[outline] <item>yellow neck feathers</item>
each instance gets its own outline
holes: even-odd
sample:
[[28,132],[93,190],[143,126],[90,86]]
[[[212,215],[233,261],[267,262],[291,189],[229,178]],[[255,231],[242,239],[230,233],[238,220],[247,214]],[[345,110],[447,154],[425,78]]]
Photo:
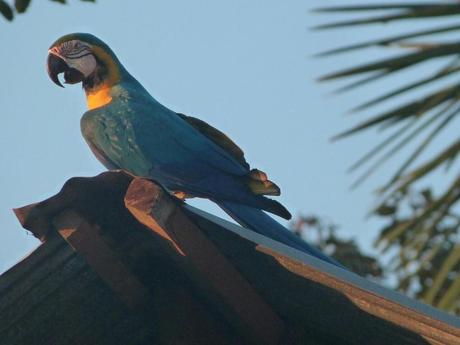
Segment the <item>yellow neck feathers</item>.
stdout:
[[101,107],[111,102],[112,98],[110,90],[111,92],[111,87],[107,85],[103,85],[103,86],[94,92],[92,93],[88,93],[86,96],[88,109],[90,110]]
[[107,76],[103,83],[95,90],[90,91],[86,95],[87,101],[87,105],[89,110],[101,107],[111,102],[112,98],[111,91],[111,87],[120,81],[121,77],[119,68],[116,63],[113,59],[106,51],[101,48],[96,46],[92,48],[93,52],[99,60],[101,60],[105,65],[107,69]]

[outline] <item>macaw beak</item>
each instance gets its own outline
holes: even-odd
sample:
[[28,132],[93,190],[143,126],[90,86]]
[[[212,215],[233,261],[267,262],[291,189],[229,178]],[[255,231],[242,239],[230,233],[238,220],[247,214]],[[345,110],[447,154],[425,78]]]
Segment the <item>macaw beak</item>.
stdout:
[[55,84],[59,86],[64,87],[59,80],[58,75],[64,72],[64,79],[67,84],[74,84],[83,81],[85,78],[83,73],[76,69],[71,67],[60,57],[52,53],[49,53],[47,61],[47,68],[48,74],[50,78]]
[[55,84],[61,87],[64,87],[59,80],[58,76],[59,74],[64,72],[69,69],[69,67],[62,58],[59,57],[54,54],[50,53],[48,56],[47,61],[47,71],[50,78]]

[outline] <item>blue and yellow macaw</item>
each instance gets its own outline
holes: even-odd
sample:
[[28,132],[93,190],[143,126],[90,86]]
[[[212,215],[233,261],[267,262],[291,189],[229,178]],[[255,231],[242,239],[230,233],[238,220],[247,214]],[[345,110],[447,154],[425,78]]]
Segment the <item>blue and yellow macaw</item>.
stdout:
[[208,198],[216,203],[240,224],[259,233],[326,261],[336,264],[333,260],[297,237],[269,216],[263,210],[287,219],[292,218],[288,210],[276,201],[264,195],[280,195],[280,189],[260,170],[250,168],[241,149],[227,136],[207,123],[196,118],[177,113],[167,108],[154,99],[134,77],[125,69],[109,46],[91,34],[75,33],[61,37],[50,46],[47,64],[49,77],[58,85],[62,86],[57,75],[63,73],[65,82],[71,84],[82,83],[86,96],[88,110],[81,119],[81,130],[86,141],[97,158],[109,169],[123,169],[134,175],[154,179],[171,192],[179,196]]

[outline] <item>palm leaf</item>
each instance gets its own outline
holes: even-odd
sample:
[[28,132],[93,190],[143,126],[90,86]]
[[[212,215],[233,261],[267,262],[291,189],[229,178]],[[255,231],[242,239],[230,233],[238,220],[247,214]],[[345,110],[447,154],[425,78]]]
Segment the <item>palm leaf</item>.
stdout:
[[431,3],[416,4],[412,3],[388,4],[368,5],[334,6],[318,8],[313,11],[318,12],[348,12],[369,11],[392,10],[398,9],[413,10],[430,10],[434,8],[444,7],[451,8],[455,8],[459,6],[454,4],[439,4],[439,2],[433,2]]
[[418,168],[414,170],[405,176],[401,178],[401,184],[397,187],[400,189],[404,189],[426,175],[430,173],[447,161],[456,157],[460,149],[460,140],[458,140],[444,150],[435,157],[424,164]]
[[[455,59],[450,63],[432,75],[387,92],[354,108],[353,111],[358,111],[366,109],[393,98],[439,81],[460,71],[460,65],[458,56],[460,56],[460,42],[435,44],[427,48],[419,48],[414,52],[350,68],[323,76],[320,80],[324,81],[355,76],[361,74],[378,73],[364,79],[344,87],[343,90],[349,90],[393,73],[433,59],[455,55]],[[455,84],[450,86],[446,86],[422,98],[415,99],[403,105],[373,117],[335,136],[333,140],[345,137],[378,126],[381,130],[390,127],[414,117],[418,122],[423,118],[425,113],[432,111],[439,106],[449,107],[460,99],[460,84]],[[365,11],[398,10],[410,11],[418,18],[430,15],[436,16],[448,13],[454,16],[460,8],[460,4],[434,4],[400,4],[338,7],[318,9],[322,12],[342,12]],[[393,135],[383,141],[367,153],[350,168],[351,171],[363,166],[383,150],[388,150],[377,162],[372,165],[357,179],[361,182],[377,170],[380,165],[395,155],[403,146],[408,144],[417,134],[410,135],[399,144],[397,148],[388,149],[387,144],[392,143],[404,134],[410,128],[414,127],[415,123],[411,123],[403,126]],[[413,37],[460,30],[460,25],[452,25],[399,35],[386,39],[376,40],[359,45],[354,45],[353,49],[361,49],[375,45],[383,45]],[[403,164],[390,180],[390,185],[395,182],[420,155],[446,126],[445,124],[433,129],[429,135]],[[428,129],[436,121],[429,121],[429,125],[421,125],[416,132]],[[457,113],[454,113],[445,121],[449,123],[456,117]]]
[[[421,154],[428,146],[439,133],[441,131],[451,122],[458,113],[460,111],[460,107],[455,107],[455,109],[447,115],[443,121],[429,133],[429,134],[408,158],[401,166],[397,171],[393,177],[388,184],[388,188],[389,187],[398,181],[402,175],[406,170]],[[454,104],[453,102],[449,104],[439,113],[416,130],[409,138],[411,139],[427,126],[428,126],[440,116],[450,109]],[[401,145],[404,146],[407,142],[402,142]]]
[[406,34],[398,35],[382,39],[373,40],[361,43],[346,46],[325,51],[316,55],[318,57],[323,57],[337,54],[365,48],[376,47],[381,46],[379,47],[389,46],[394,43],[400,42],[405,40],[410,39],[439,34],[442,34],[454,31],[460,30],[460,24],[456,24],[443,27],[418,31]]
[[320,81],[324,81],[347,77],[370,72],[384,70],[389,74],[410,67],[412,67],[420,63],[439,58],[451,55],[456,55],[460,53],[460,42],[452,42],[434,46],[430,48],[420,49],[415,52],[394,57],[387,59],[383,59],[379,61],[343,70],[326,75],[320,78]]
[[446,309],[444,310],[452,311],[456,306],[455,307],[455,302],[459,303],[458,302],[460,294],[460,274],[456,279],[449,287],[437,304],[437,307],[441,309]]
[[375,126],[375,125],[387,122],[391,122],[393,124],[400,122],[402,120],[406,120],[410,117],[416,117],[421,118],[422,115],[447,101],[457,98],[460,94],[460,84],[454,84],[456,85],[449,86],[430,95],[424,98],[413,101],[367,120],[350,129],[338,134],[331,139],[333,140],[337,140]]
[[[366,100],[361,100],[351,111],[369,112],[365,119],[335,136],[333,140],[339,139],[373,129],[379,131],[393,129],[391,133],[380,141],[353,164],[349,170],[359,174],[356,185],[378,170],[385,162],[401,154],[403,148],[414,145],[381,190],[382,205],[394,211],[388,214],[377,214],[388,219],[389,223],[382,231],[376,242],[383,252],[388,251],[392,268],[397,275],[400,288],[407,292],[413,291],[424,300],[447,310],[457,310],[460,302],[460,278],[451,280],[449,273],[460,268],[460,244],[452,234],[458,231],[460,226],[460,215],[456,215],[455,211],[460,203],[460,176],[455,177],[448,188],[439,195],[424,200],[420,206],[420,195],[417,202],[411,201],[410,191],[416,183],[442,167],[450,168],[453,164],[460,150],[460,138],[452,140],[431,157],[426,156],[427,150],[446,128],[451,126],[460,113],[460,82],[448,84],[451,77],[455,77],[460,70],[460,41],[446,41],[445,34],[452,38],[457,31],[460,35],[460,22],[444,21],[443,18],[460,18],[460,3],[456,1],[425,3],[378,4],[320,8],[315,12],[348,15],[355,12],[359,17],[319,25],[314,29],[325,29],[355,27],[383,23],[408,20],[412,21],[437,18],[438,25],[416,30],[408,30],[386,37],[370,38],[365,41],[331,48],[317,55],[324,58],[346,53],[359,52],[375,47],[403,49],[401,53],[366,62],[323,75],[319,81],[350,80],[349,84],[337,90],[351,92],[360,87],[414,68],[429,61],[430,70],[426,68],[412,80],[379,88],[379,93]],[[374,107],[405,96],[404,103],[374,114],[370,112]],[[428,265],[433,265],[439,269],[427,269]],[[421,89],[429,89],[425,94],[420,93]],[[446,249],[445,244],[449,244],[452,249]]]
[[[390,99],[403,94],[410,91],[413,91],[428,84],[438,81],[460,71],[460,65],[451,66],[451,63],[449,65],[433,75],[415,82],[409,84],[386,93],[385,94],[370,100],[352,109],[352,112],[362,111],[372,106],[374,106]],[[455,62],[458,62],[458,59],[455,59]]]
[[453,269],[458,263],[460,260],[460,245],[456,245],[450,252],[448,256],[444,261],[437,275],[436,276],[432,286],[427,292],[423,298],[426,303],[433,303],[440,290],[445,282],[447,276]]
[[401,10],[393,14],[387,14],[378,16],[332,23],[321,25],[314,28],[317,29],[325,29],[338,28],[368,24],[384,23],[388,23],[393,21],[409,19],[417,19],[447,16],[452,16],[460,13],[460,4],[413,4],[391,5],[360,6],[330,7],[315,9],[316,12],[345,12],[378,11],[390,11]]

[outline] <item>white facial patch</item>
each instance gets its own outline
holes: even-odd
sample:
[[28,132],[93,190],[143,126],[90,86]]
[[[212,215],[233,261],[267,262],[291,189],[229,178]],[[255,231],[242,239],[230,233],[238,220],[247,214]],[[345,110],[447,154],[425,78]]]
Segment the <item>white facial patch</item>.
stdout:
[[67,41],[61,44],[57,50],[52,52],[53,53],[60,56],[67,63],[69,67],[76,69],[82,73],[86,77],[93,73],[97,66],[97,62],[92,52],[90,45],[84,42],[77,40],[70,40],[72,41]]
[[68,67],[74,68],[80,71],[86,77],[93,73],[96,68],[97,64],[95,57],[91,54],[90,54],[74,59],[65,58],[66,63],[70,66]]

